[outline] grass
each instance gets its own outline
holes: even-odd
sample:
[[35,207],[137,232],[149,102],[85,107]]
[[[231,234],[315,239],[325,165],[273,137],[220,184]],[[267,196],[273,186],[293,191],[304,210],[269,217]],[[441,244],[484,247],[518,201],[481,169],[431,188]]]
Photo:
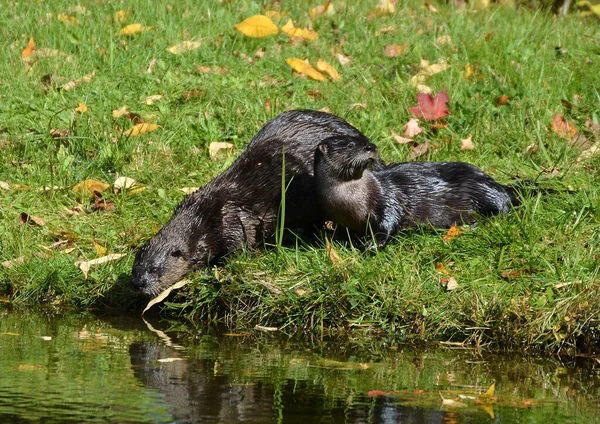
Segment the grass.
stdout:
[[[600,123],[600,29],[596,22],[570,15],[562,20],[542,11],[494,6],[481,10],[436,3],[438,13],[431,13],[414,1],[399,5],[395,14],[366,19],[377,2],[347,2],[331,16],[315,19],[313,28],[321,37],[311,42],[292,43],[283,34],[261,39],[246,38],[232,29],[235,24],[263,10],[261,2],[171,2],[167,5],[144,1],[84,2],[76,9],[67,1],[9,3],[0,21],[0,42],[5,53],[0,60],[0,179],[10,187],[0,190],[0,262],[24,258],[9,268],[0,265],[0,291],[7,301],[117,310],[139,308],[143,300],[127,288],[135,248],[164,225],[184,195],[180,188],[204,185],[230,165],[234,157],[210,161],[207,146],[214,141],[233,142],[237,156],[265,121],[290,108],[330,109],[372,138],[386,161],[406,161],[411,146],[395,144],[389,130],[400,133],[417,101],[409,78],[417,72],[420,60],[445,61],[452,67],[426,81],[435,93],[446,88],[452,101],[446,128],[437,130],[429,126],[416,140],[432,143],[423,160],[472,162],[502,182],[541,177],[543,186],[575,193],[528,197],[513,213],[481,222],[450,243],[442,240],[444,232],[427,228],[402,234],[383,250],[365,254],[339,236],[333,243],[343,266],[331,263],[325,245],[325,234],[233,255],[217,267],[192,274],[193,283],[175,296],[163,312],[204,320],[219,320],[233,327],[276,326],[289,333],[304,330],[317,333],[372,332],[393,337],[453,340],[504,348],[538,348],[556,351],[586,351],[599,341],[599,155],[578,163],[580,151],[550,129],[554,113],[562,114],[594,143],[599,137],[584,125],[587,119]],[[135,194],[105,192],[103,197],[115,205],[109,212],[90,210],[91,199],[70,189],[87,178],[112,184],[118,175],[133,178],[146,190]],[[294,76],[284,60],[289,57],[308,58],[314,65],[319,58],[335,65],[344,78],[340,83],[320,82]],[[112,119],[112,111],[124,105],[161,129],[133,138],[124,133],[134,124],[126,117]],[[32,35],[38,48],[56,48],[70,58],[43,58],[27,68],[19,56]],[[99,256],[94,243],[127,257],[92,269],[86,279],[74,263]],[[298,26],[310,25],[307,5],[297,2],[284,5]],[[457,280],[459,288],[446,292],[434,263],[441,261]],[[203,40],[201,48],[178,56],[165,49],[187,39]],[[395,59],[383,56],[385,45],[408,42],[409,52]],[[133,22],[153,27],[135,36],[119,36],[120,28]],[[59,90],[60,85],[95,71],[93,79],[69,91]],[[19,225],[21,212],[44,218],[44,226]],[[351,64],[341,67],[330,49],[351,56]],[[461,151],[459,139],[473,136],[475,150]],[[73,25],[57,20],[60,13],[76,17],[80,24]],[[51,128],[71,131],[67,138],[51,138]],[[164,98],[151,105],[144,104],[145,97],[159,93]],[[114,12],[128,10],[125,23],[115,22]],[[439,46],[436,41],[440,35],[449,35],[453,43]],[[508,106],[495,106],[498,96],[510,95]],[[204,72],[196,66],[223,67],[225,72]],[[74,112],[80,102],[90,107],[84,115]],[[69,244],[53,250],[45,248],[62,239]],[[260,48],[266,48],[263,58],[253,58]],[[467,63],[475,72],[465,77]],[[377,36],[387,26],[395,29]]]

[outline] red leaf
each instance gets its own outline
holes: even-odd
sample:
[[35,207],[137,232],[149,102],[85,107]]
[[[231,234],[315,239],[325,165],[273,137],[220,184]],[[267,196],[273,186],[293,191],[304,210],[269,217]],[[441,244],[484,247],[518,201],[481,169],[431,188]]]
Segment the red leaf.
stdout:
[[389,392],[378,390],[370,390],[367,394],[368,397],[375,397],[388,395],[392,393],[393,392]]
[[429,94],[423,93],[419,93],[417,96],[418,105],[410,108],[409,111],[419,118],[422,118],[429,121],[433,121],[450,114],[446,104],[451,101],[448,96],[446,90],[443,90],[434,97]]

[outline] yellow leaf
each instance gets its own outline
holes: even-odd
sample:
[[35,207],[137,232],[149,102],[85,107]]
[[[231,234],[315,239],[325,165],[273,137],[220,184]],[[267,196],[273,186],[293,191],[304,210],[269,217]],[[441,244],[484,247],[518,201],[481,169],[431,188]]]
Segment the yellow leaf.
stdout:
[[98,257],[102,257],[106,255],[107,249],[95,241],[93,241],[93,244],[96,251]]
[[133,187],[136,183],[137,182],[133,179],[128,177],[118,177],[113,184],[114,189],[115,193],[118,193],[122,191],[126,191]]
[[472,150],[474,149],[474,145],[472,139],[472,135],[470,135],[465,139],[461,139],[461,150]]
[[136,23],[132,24],[131,24],[124,27],[120,30],[120,35],[126,35],[124,36],[134,35],[142,32],[148,30],[149,30],[153,27],[144,27],[143,25]]
[[442,239],[445,241],[449,242],[451,241],[460,235],[464,232],[460,227],[456,226],[452,225],[454,226],[451,226],[443,237]]
[[120,11],[115,12],[114,16],[114,20],[117,22],[121,23],[125,21],[126,17],[128,14],[129,13],[123,10],[118,10]]
[[159,128],[159,125],[148,123],[142,123],[140,124],[134,125],[131,129],[125,132],[126,137],[127,136],[138,136],[138,135],[154,131]]
[[331,0],[327,0],[325,4],[315,7],[314,8],[310,10],[309,15],[313,20],[317,18],[326,14],[329,15],[333,15],[334,11],[334,6]]
[[201,41],[184,41],[180,43],[171,47],[167,48],[167,52],[168,51],[173,54],[179,54],[192,50],[196,49],[200,47],[202,43]]
[[143,311],[142,315],[149,309],[154,305],[163,301],[170,294],[172,290],[178,289],[190,283],[192,280],[185,279],[175,283],[163,291],[157,296],[151,300],[149,302]]
[[112,115],[114,119],[117,119],[122,116],[126,115],[130,113],[127,108],[127,105],[125,105],[120,108],[121,109],[116,109],[112,111]]
[[160,100],[164,97],[162,95],[158,94],[156,95],[152,95],[145,98],[144,103],[147,105],[151,105],[155,102]]
[[341,80],[341,77],[337,70],[332,66],[326,62],[322,60],[318,59],[320,60],[317,60],[317,69],[329,75],[332,80],[337,81]]
[[265,12],[265,16],[269,17],[270,18],[278,20],[287,15],[287,13],[273,10],[269,10]]
[[321,73],[306,62],[300,59],[296,58],[287,58],[286,61],[291,68],[297,72],[305,75],[313,79],[320,81],[326,81],[325,77]]
[[408,43],[404,43],[402,44],[389,45],[384,48],[384,55],[391,58],[396,57],[402,55],[407,52],[408,48]]
[[269,17],[262,15],[254,15],[234,26],[234,28],[246,36],[254,38],[261,38],[277,34],[279,31],[277,27]]
[[103,263],[115,261],[126,255],[126,254],[113,254],[105,256],[93,260],[87,261],[79,261],[74,264],[83,272],[85,278],[87,278],[89,272],[92,266],[98,265]]
[[91,179],[80,182],[71,189],[76,192],[79,192],[83,194],[93,195],[94,192],[100,192],[100,193],[104,191],[110,187],[110,185]]
[[78,106],[75,110],[78,113],[82,114],[87,112],[88,110],[88,106],[85,104],[80,102]]
[[59,14],[57,17],[57,18],[59,21],[67,23],[71,25],[76,25],[80,22],[79,21],[76,17],[68,15],[63,14]]
[[492,383],[492,384],[485,393],[481,394],[479,397],[479,399],[489,399],[494,396],[495,384],[496,383]]
[[22,52],[22,59],[26,59],[27,57],[31,55],[35,48],[35,44],[33,36],[32,38],[31,36],[27,46],[26,47]]
[[314,40],[318,38],[318,34],[306,28],[296,28],[291,17],[286,24],[281,28],[281,31],[288,35],[292,37],[297,37],[308,40]]

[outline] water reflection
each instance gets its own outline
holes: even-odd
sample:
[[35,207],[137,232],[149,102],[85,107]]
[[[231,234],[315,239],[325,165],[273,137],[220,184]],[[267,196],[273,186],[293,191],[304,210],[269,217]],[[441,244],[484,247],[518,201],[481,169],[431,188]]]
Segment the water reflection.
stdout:
[[[175,322],[151,322],[152,332],[139,317],[98,318],[87,315],[62,315],[0,309],[0,422],[152,422],[203,423],[262,422],[309,423],[468,423],[475,422],[595,422],[600,413],[598,366],[594,358],[567,359],[516,355],[499,355],[463,349],[411,347],[370,340],[320,341],[311,343],[304,339],[292,341],[261,333],[237,334]],[[480,396],[494,381],[496,390],[493,397],[486,400]]]

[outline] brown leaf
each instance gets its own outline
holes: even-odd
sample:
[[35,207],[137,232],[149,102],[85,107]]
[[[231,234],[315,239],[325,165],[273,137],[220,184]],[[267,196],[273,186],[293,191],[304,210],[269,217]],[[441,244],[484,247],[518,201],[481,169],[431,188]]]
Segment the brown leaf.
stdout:
[[404,44],[387,45],[384,50],[384,56],[391,58],[393,58],[402,55],[406,53],[408,49],[408,43],[402,43]]
[[404,137],[405,136],[411,138],[415,137],[417,135],[423,131],[423,130],[419,125],[419,119],[413,118],[412,118],[404,125],[403,130]]
[[22,226],[22,224],[27,224],[31,226],[44,226],[46,221],[42,218],[27,214],[27,213],[23,212],[19,214],[19,222]]
[[25,257],[22,256],[17,258],[10,260],[5,261],[0,264],[7,269],[11,269],[17,266],[25,263]]
[[259,14],[250,17],[238,24],[234,25],[235,29],[248,37],[255,38],[262,38],[277,34],[280,31],[270,18],[264,15]]
[[391,131],[391,135],[397,143],[402,144],[407,144],[415,142],[412,140],[414,139],[403,137],[396,133],[392,130]]
[[181,96],[183,100],[188,100],[192,98],[201,97],[205,95],[206,91],[202,89],[193,89],[188,91],[182,92]]
[[321,90],[310,90],[306,93],[307,95],[307,96],[314,100],[320,99],[323,98],[323,94]]
[[472,140],[472,136],[470,134],[467,138],[463,139],[461,139],[461,147],[460,145],[461,150],[465,151],[472,150],[474,149],[474,145]]
[[264,109],[266,113],[270,114],[272,110],[272,103],[270,98],[266,98],[263,103],[263,109]]
[[28,44],[24,50],[23,50],[21,55],[22,59],[25,59],[29,57],[34,50],[35,48],[35,42],[33,37],[30,37]]
[[440,284],[445,287],[447,291],[451,291],[459,287],[458,283],[455,277],[449,276],[448,277],[444,277],[440,278]]
[[569,146],[574,147],[579,147],[583,149],[586,149],[590,147],[590,143],[589,142],[584,135],[579,133],[573,124],[557,113],[555,113],[553,118],[552,125],[552,130],[560,136],[568,140]]
[[95,68],[91,73],[83,76],[77,79],[70,81],[66,83],[62,86],[61,85],[60,90],[68,91],[73,89],[83,83],[89,83],[96,73],[96,72]]
[[442,262],[435,262],[434,265],[435,271],[444,274],[448,274],[448,272]]
[[50,131],[50,135],[51,137],[56,139],[67,138],[70,134],[70,129],[63,129],[63,130],[52,128]]
[[326,14],[331,16],[334,12],[334,6],[331,0],[327,0],[325,4],[324,5],[320,5],[311,9],[309,13],[309,15],[313,20],[317,18]]
[[504,94],[504,95],[499,96],[496,102],[496,104],[498,107],[503,106],[507,104],[510,98],[508,95]]
[[411,152],[408,157],[408,160],[411,161],[427,153],[429,146],[430,145],[426,142],[422,142],[424,143],[416,144],[411,150]]

